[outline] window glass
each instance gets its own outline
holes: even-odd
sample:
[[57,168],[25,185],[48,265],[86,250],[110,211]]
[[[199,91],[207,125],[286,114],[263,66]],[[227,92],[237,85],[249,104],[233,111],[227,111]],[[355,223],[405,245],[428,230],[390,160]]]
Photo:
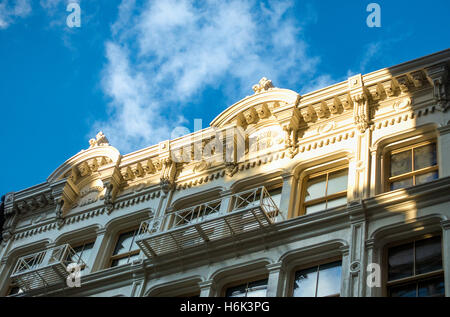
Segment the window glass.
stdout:
[[409,284],[391,287],[390,290],[390,294],[388,294],[392,297],[416,297],[416,291],[417,293],[416,287],[416,283],[412,283],[414,284]]
[[315,205],[306,206],[306,214],[310,214],[321,211],[326,209],[326,202],[322,202],[324,203],[313,204]]
[[226,297],[245,297],[246,291],[246,284],[242,285],[241,285],[234,287],[228,288],[226,292]]
[[297,271],[295,275],[293,294],[294,297],[321,297],[340,294],[341,285],[341,261],[338,261],[303,270]]
[[427,239],[416,242],[415,248],[415,254],[416,262],[415,267],[416,271],[416,275],[430,272],[442,269],[441,244],[441,237],[435,237],[433,238]]
[[422,184],[438,179],[438,171],[434,171],[432,172],[419,175],[416,176],[416,185]]
[[138,246],[134,243],[134,238],[136,231],[137,230],[125,233],[124,233],[120,235],[116,246],[113,255],[115,255],[131,251],[132,250],[137,250]]
[[390,177],[395,176],[410,172],[412,171],[412,157],[411,150],[407,150],[409,151],[406,151],[391,155],[391,168]]
[[265,297],[267,292],[267,284],[268,280],[266,279],[258,281],[248,283],[247,297]]
[[388,250],[388,292],[390,296],[401,297],[413,297],[444,296],[444,277],[442,271],[441,238],[440,236],[415,241],[399,246],[393,247]]
[[418,170],[424,168],[436,165],[437,164],[436,149],[436,145],[435,143],[420,147],[414,149],[414,170]]
[[341,283],[341,261],[339,261],[320,266],[319,277],[319,281],[318,285],[317,296],[320,297],[328,296],[340,293]]
[[325,190],[326,188],[326,175],[321,176],[313,178],[307,181],[307,190],[305,198],[305,202],[319,198],[324,197],[326,194]]
[[328,209],[339,206],[345,205],[347,202],[347,197],[340,197],[342,198],[332,199],[334,200],[329,200],[327,204],[327,209]]
[[327,191],[326,195],[329,195],[337,193],[343,191],[347,190],[348,182],[348,171],[346,170],[339,170],[341,171],[334,172],[329,174]]
[[418,283],[418,296],[421,297],[440,297],[445,295],[444,277],[440,277],[438,278],[430,279],[422,281]]
[[394,190],[408,187],[413,186],[413,177],[411,177],[401,180],[392,182],[390,188],[392,190]]
[[293,296],[296,297],[315,297],[316,292],[317,278],[317,266],[309,269],[303,270],[296,272],[295,276]]
[[135,259],[139,258],[139,248],[135,240],[136,236],[138,233],[138,229],[132,231],[121,234],[119,237],[113,253],[112,266],[117,266],[129,263]]
[[389,280],[393,280],[411,276],[413,275],[414,258],[413,255],[413,243],[409,243],[404,245],[393,247],[389,249],[388,262],[388,276]]
[[268,279],[261,280],[250,282],[240,285],[228,288],[226,291],[226,297],[266,297]]
[[73,255],[70,259],[71,262],[76,263],[79,259],[86,264],[87,263],[93,247],[94,246],[94,242],[90,243],[89,243],[78,246],[72,249],[75,251],[74,257]]

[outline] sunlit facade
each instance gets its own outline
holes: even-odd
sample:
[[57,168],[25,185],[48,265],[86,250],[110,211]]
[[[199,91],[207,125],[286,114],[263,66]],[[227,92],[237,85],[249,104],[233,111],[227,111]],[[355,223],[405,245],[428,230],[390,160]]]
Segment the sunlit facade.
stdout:
[[[354,75],[346,81],[301,96],[295,91],[277,88],[266,77],[253,87],[253,93],[223,111],[205,129],[122,156],[101,132],[89,142],[89,146],[62,164],[42,184],[4,195],[1,206],[2,240],[0,251],[0,296],[155,296],[312,297],[335,296],[347,297],[376,296],[450,296],[450,126],[450,87],[448,77],[450,49],[365,75]],[[69,266],[82,273],[78,286]]]

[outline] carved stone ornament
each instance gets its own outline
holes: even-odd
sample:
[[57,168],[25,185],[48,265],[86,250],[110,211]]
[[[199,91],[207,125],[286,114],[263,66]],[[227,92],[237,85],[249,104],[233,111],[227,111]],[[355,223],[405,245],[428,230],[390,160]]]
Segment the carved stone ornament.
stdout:
[[225,172],[227,176],[232,177],[238,170],[238,164],[234,162],[226,162],[225,165]]
[[255,93],[260,93],[269,90],[269,89],[274,87],[271,80],[269,80],[265,77],[262,77],[258,84],[254,85],[253,86],[252,88]]
[[106,192],[104,198],[104,203],[106,207],[107,211],[108,215],[109,214],[113,211],[114,207],[113,201],[113,197],[112,193],[113,193],[114,186],[112,183],[108,183],[106,186]]
[[90,147],[88,148],[92,148],[98,146],[107,145],[105,146],[109,145],[109,142],[105,135],[104,135],[102,131],[98,132],[95,139],[90,139],[89,141]]
[[162,166],[160,180],[160,185],[161,189],[165,195],[167,195],[169,191],[173,189],[175,184],[176,168],[176,162],[175,162],[169,157],[162,160]]
[[367,97],[365,93],[361,93],[352,96],[352,101],[353,101],[355,105],[354,110],[354,122],[356,126],[361,133],[363,133],[368,129],[369,125],[369,102]]

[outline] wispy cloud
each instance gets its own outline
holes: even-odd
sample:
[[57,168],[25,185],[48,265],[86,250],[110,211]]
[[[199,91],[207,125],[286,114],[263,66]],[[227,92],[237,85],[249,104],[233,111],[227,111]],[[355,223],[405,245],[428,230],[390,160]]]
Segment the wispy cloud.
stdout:
[[[226,0],[210,0],[198,2],[177,0],[159,1],[147,1],[139,8],[134,0],[123,0],[119,8],[118,20],[112,25],[112,39],[105,44],[107,61],[103,75],[103,88],[106,95],[111,98],[109,120],[95,123],[95,129],[101,129],[108,134],[109,140],[123,152],[150,145],[170,137],[170,131],[185,120],[181,113],[181,108],[208,87],[219,87],[224,91],[233,91],[231,98],[240,99],[263,76],[269,77],[278,86],[292,86],[299,82],[305,82],[315,75],[319,58],[308,54],[308,45],[303,39],[303,27],[300,17],[293,15],[293,1],[277,1],[269,2]],[[330,81],[330,77],[321,77],[317,85]]]
[[0,29],[6,29],[12,24],[19,18],[25,18],[31,13],[32,9],[30,0],[15,0],[11,1],[7,0],[2,0],[4,1],[0,1]]

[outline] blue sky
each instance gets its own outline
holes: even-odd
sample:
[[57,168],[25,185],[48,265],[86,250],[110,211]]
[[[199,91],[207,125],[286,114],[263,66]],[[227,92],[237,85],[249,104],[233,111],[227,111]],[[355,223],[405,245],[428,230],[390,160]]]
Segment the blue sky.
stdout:
[[[450,4],[449,0],[385,0],[374,1],[352,0],[259,1],[207,0],[198,2],[169,0],[0,0],[0,98],[1,116],[0,195],[42,183],[63,162],[88,146],[88,141],[101,129],[113,144],[124,154],[192,130],[194,118],[203,118],[203,128],[228,106],[252,93],[251,86],[264,76],[272,80],[275,86],[306,93],[347,79],[350,75],[370,72],[449,48],[450,40],[449,26]],[[68,28],[66,6],[71,2],[78,2],[81,9],[81,28]],[[368,28],[366,6],[372,2],[379,3],[381,10],[381,28]]]

